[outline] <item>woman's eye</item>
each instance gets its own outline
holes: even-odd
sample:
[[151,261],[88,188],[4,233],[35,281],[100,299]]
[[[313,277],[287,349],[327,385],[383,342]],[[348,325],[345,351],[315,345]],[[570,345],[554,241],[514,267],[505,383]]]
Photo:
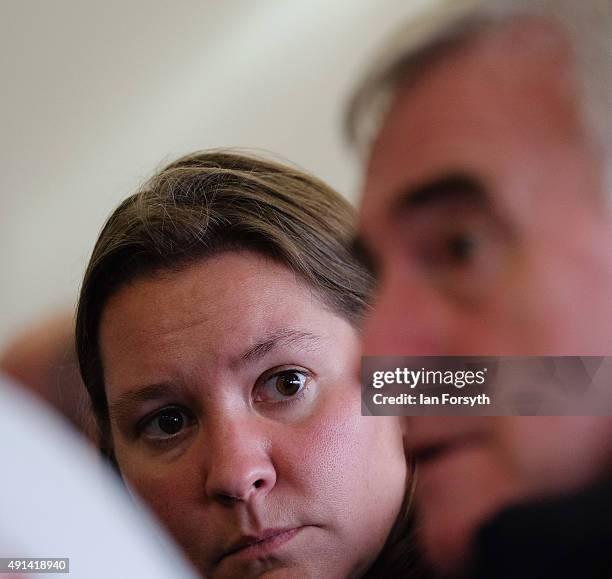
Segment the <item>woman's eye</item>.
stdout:
[[278,372],[266,379],[258,390],[256,401],[262,401],[273,402],[286,400],[296,396],[303,390],[307,383],[308,379],[307,372],[298,370],[292,369]]
[[169,407],[162,410],[147,419],[141,427],[141,431],[146,438],[162,440],[172,438],[178,435],[186,428],[194,422],[189,415],[184,411],[178,408]]

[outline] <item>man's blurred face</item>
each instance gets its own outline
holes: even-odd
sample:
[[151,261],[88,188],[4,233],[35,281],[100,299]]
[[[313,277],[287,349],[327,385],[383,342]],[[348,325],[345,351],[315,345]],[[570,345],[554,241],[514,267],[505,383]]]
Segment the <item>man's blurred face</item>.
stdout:
[[[379,288],[373,314],[366,327],[364,355],[606,355],[612,343],[612,226],[600,193],[601,161],[584,130],[575,102],[576,93],[567,45],[556,31],[538,23],[526,21],[491,30],[436,59],[410,83],[401,86],[372,150],[361,213],[361,236],[379,269]],[[417,503],[423,522],[423,543],[430,558],[442,571],[454,568],[465,558],[473,530],[500,506],[523,492],[511,465],[504,462],[496,447],[494,419],[414,418],[407,423],[408,443],[423,457]]]

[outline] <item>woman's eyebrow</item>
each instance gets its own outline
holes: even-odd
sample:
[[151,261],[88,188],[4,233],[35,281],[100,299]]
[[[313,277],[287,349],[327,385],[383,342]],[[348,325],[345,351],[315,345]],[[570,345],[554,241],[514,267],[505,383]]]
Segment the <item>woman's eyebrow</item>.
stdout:
[[296,345],[308,345],[315,348],[320,345],[320,338],[312,333],[288,328],[282,328],[271,333],[247,349],[244,353],[240,355],[232,365],[241,365],[247,362],[251,362],[259,360],[271,351],[281,346]]
[[131,411],[133,407],[143,402],[159,399],[167,395],[172,386],[167,383],[157,383],[128,391],[119,396],[116,400],[109,402],[109,415],[120,417],[127,415]]
[[[320,345],[320,338],[312,333],[288,328],[282,328],[271,333],[250,347],[232,362],[230,366],[239,366],[245,363],[259,360],[271,351],[282,346],[297,345],[309,346],[310,350]],[[171,390],[176,388],[169,383],[163,382],[149,385],[139,388],[135,388],[120,395],[113,402],[109,401],[109,414],[118,417],[127,415],[133,407],[143,402],[157,400],[166,397]]]

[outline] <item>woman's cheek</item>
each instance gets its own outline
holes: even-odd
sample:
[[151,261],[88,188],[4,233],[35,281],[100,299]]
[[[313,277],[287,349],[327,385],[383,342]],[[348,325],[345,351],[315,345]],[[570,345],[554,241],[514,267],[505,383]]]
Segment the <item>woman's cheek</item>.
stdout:
[[194,461],[180,460],[170,463],[154,457],[143,457],[140,453],[117,450],[116,458],[122,477],[130,489],[146,502],[167,525],[181,534],[184,530],[185,525],[189,523],[189,516],[184,517],[183,512],[189,513],[190,509],[189,504],[201,499],[204,487],[202,481],[198,482],[199,476],[197,466]]
[[[340,388],[330,389],[334,396],[326,396],[319,408],[307,425],[296,431],[294,441],[299,452],[286,453],[293,463],[294,469],[299,469],[302,480],[309,481],[321,493],[331,492],[336,493],[345,486],[352,487],[356,476],[363,478],[365,470],[371,465],[377,454],[377,449],[372,448],[372,444],[377,445],[377,424],[368,417],[361,416],[361,404],[358,385],[344,390]],[[398,429],[398,441],[401,446],[401,436]],[[388,440],[389,444],[394,445],[393,440]]]

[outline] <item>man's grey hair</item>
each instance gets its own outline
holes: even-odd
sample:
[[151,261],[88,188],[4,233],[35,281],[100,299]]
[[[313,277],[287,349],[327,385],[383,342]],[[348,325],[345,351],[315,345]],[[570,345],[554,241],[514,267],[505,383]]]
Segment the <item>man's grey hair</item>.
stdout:
[[571,50],[579,100],[578,105],[585,127],[596,145],[602,148],[605,166],[605,186],[610,199],[612,196],[612,0],[431,0],[427,7],[404,25],[385,47],[350,99],[345,129],[349,140],[365,158],[369,153],[369,149],[380,128],[398,86],[427,66],[428,59],[476,35],[485,28],[525,17],[550,22],[567,38]]

